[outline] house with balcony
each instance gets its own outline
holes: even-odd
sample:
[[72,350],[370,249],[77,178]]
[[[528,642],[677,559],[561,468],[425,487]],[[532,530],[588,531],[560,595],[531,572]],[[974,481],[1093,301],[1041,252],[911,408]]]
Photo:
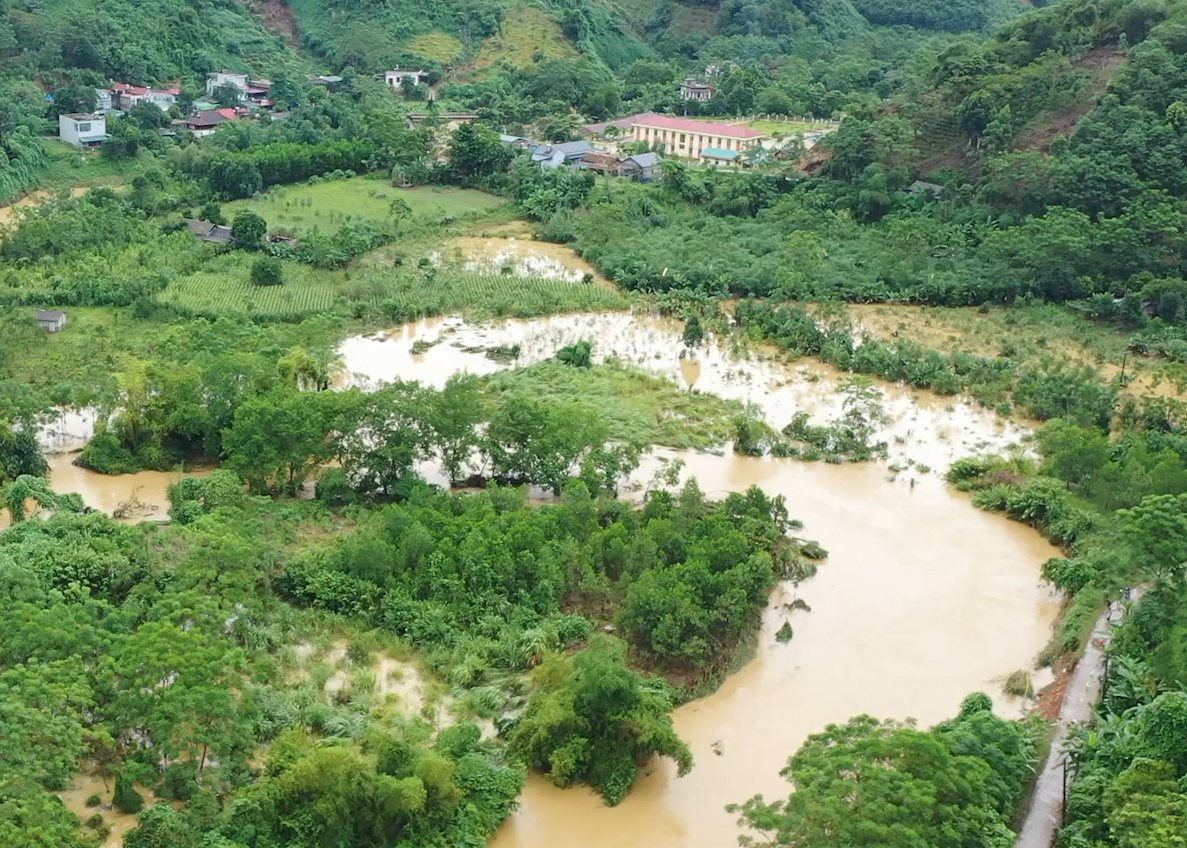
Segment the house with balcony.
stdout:
[[224,69],[207,75],[205,94],[212,98],[216,90],[222,87],[230,85],[239,90],[241,101],[248,98],[248,75],[231,71]]
[[692,78],[687,78],[680,83],[680,94],[682,99],[686,101],[705,102],[709,101],[712,97],[713,93],[713,88],[710,84],[704,83]]
[[142,103],[150,103],[163,111],[168,111],[175,105],[180,94],[180,89],[176,87],[165,89],[156,89],[148,87],[131,85],[124,83],[114,83],[110,91],[113,108],[125,112]]

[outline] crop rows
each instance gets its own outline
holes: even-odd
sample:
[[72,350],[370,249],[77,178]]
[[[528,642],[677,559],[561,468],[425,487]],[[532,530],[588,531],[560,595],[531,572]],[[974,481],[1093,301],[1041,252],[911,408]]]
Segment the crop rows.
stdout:
[[334,304],[335,292],[333,286],[317,283],[315,279],[303,279],[304,275],[294,275],[285,285],[273,287],[257,287],[235,275],[203,272],[174,280],[160,298],[164,302],[192,312],[204,314],[244,313],[282,317],[293,317],[330,309]]
[[192,314],[212,316],[234,313],[289,319],[333,309],[339,299],[380,306],[395,319],[457,312],[473,317],[526,317],[564,312],[593,311],[625,307],[626,301],[619,292],[599,285],[547,278],[475,273],[454,274],[438,273],[430,278],[420,274],[394,275],[387,271],[372,270],[355,275],[352,281],[344,284],[340,277],[286,262],[286,284],[264,288],[251,285],[238,268],[222,272],[201,272],[175,279],[159,297],[160,301]]

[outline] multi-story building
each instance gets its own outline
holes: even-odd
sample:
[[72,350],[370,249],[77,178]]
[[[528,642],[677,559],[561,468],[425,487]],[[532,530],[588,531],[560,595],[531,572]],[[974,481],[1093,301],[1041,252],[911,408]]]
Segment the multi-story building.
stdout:
[[654,115],[638,120],[632,127],[634,140],[648,143],[653,147],[660,144],[664,151],[670,155],[702,161],[723,159],[715,154],[721,151],[733,152],[735,159],[743,152],[761,144],[764,134],[754,129],[727,124]]

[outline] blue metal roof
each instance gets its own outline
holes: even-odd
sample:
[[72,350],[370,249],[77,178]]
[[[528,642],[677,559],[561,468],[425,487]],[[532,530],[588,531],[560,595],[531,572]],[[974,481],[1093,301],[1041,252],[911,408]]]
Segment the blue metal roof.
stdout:
[[701,150],[701,156],[711,158],[729,160],[731,161],[738,158],[738,152],[721,148],[708,147]]

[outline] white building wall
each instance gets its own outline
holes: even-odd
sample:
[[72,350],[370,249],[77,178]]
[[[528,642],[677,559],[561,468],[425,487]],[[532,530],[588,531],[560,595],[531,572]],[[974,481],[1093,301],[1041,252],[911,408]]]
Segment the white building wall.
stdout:
[[219,87],[228,84],[233,85],[241,91],[241,99],[246,96],[247,82],[247,75],[222,71],[207,75],[206,92],[209,95],[213,95],[214,90]]
[[95,115],[81,116],[69,114],[59,115],[59,139],[69,144],[80,147],[87,143],[101,142],[106,136],[105,118],[101,115]]

